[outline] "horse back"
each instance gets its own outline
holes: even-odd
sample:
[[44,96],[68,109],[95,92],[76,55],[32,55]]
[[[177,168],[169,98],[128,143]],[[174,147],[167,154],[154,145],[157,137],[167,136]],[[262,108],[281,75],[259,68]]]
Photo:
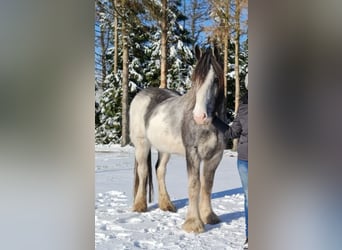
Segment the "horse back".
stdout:
[[132,101],[130,109],[130,132],[132,143],[137,137],[146,139],[153,146],[158,150],[163,152],[184,154],[184,148],[182,144],[181,133],[182,108],[181,104],[182,96],[177,92],[172,90],[157,88],[147,88],[140,92]]

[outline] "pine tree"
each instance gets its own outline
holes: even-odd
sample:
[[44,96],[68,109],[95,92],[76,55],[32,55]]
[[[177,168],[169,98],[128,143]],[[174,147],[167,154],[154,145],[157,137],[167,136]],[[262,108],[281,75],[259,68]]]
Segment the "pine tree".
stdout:
[[[95,52],[96,76],[95,90],[97,98],[95,113],[96,117],[96,144],[122,143],[122,138],[122,73],[123,69],[122,64],[123,53],[122,46],[122,18],[118,17],[116,25],[114,21],[114,3],[121,3],[121,0],[97,0],[98,8],[97,7],[96,32],[97,39]],[[156,18],[154,18],[146,5],[141,4],[145,2],[162,6],[160,0],[127,1],[127,13],[129,17],[125,23],[127,28],[128,56],[128,104],[140,89],[151,86],[160,87],[161,55],[161,30]],[[186,18],[182,12],[181,0],[169,0],[167,9],[168,27],[167,52],[167,87],[184,93],[191,85],[190,79],[194,62],[192,50],[193,37],[184,26]],[[227,67],[227,110],[233,110],[234,104],[235,82],[234,65],[234,44],[229,40],[229,53]],[[241,80],[240,89],[242,95],[245,91],[243,82],[248,69],[248,39],[241,43],[239,54],[239,75]],[[114,41],[114,33],[119,37]],[[222,45],[222,40],[217,39],[218,43]],[[114,58],[114,52],[119,55]],[[101,46],[106,48],[100,51]],[[115,74],[114,63],[117,69]],[[114,62],[116,57],[118,62]],[[242,34],[246,36],[247,32]],[[158,11],[154,14],[158,15]]]
[[[168,33],[169,33],[167,45],[168,54],[167,59],[168,68],[167,71],[167,88],[174,89],[183,93],[191,86],[190,75],[192,71],[192,66],[194,62],[193,52],[189,48],[191,44],[190,33],[181,25],[186,18],[179,9],[181,8],[181,1],[177,0],[178,1],[169,1],[168,12]],[[146,75],[151,87],[152,86],[159,86],[160,78],[161,62],[160,58],[161,54],[161,45],[160,41],[162,36],[161,30],[153,18],[151,21],[151,36],[150,38],[151,44],[150,48],[147,52],[149,59]]]
[[102,144],[119,143],[121,135],[121,106],[119,100],[121,100],[121,78],[117,75],[112,74],[107,77],[108,86],[107,89],[103,91],[102,96],[100,100],[99,107],[100,113],[99,117],[99,121],[100,125],[96,127],[95,140],[96,144]]
[[[121,42],[118,44],[118,48],[112,47],[107,50],[107,63],[111,66],[108,72],[105,83],[106,83],[98,105],[99,115],[99,123],[95,130],[96,143],[100,144],[117,143],[122,143],[122,120],[123,116],[122,103],[123,90],[122,86],[123,82],[122,79],[123,67],[122,32],[121,28],[119,28],[118,40]],[[128,98],[125,102],[129,103],[132,97],[132,93],[136,91],[137,87],[143,86],[144,77],[140,69],[144,67],[144,45],[148,38],[145,27],[137,18],[134,18],[126,20],[128,38],[127,39],[129,51],[128,52],[128,88]],[[130,17],[139,15],[144,10],[137,5],[133,5],[132,2],[127,2],[126,15]],[[116,74],[113,69],[114,65],[114,53],[117,48],[118,55],[117,72]],[[122,21],[119,17],[119,27]],[[124,144],[128,143],[127,138]]]

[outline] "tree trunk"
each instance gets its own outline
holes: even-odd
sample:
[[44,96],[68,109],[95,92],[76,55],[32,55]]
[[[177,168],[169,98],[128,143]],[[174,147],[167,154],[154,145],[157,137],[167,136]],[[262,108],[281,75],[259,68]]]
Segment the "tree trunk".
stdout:
[[103,86],[106,78],[107,73],[106,64],[106,56],[105,39],[105,30],[103,26],[102,25],[100,35],[101,53],[101,61],[102,67],[101,72],[102,70],[101,83],[101,88],[105,87]]
[[[235,69],[234,67],[235,73],[235,109],[234,107],[235,114],[237,114],[239,106],[240,98],[240,90],[239,71],[239,43],[238,39],[235,39],[234,43],[235,47]],[[238,139],[233,139],[233,144],[232,151],[237,151]]]
[[192,51],[194,51],[196,43],[195,37],[196,29],[196,19],[197,21],[196,17],[197,5],[197,0],[193,0],[195,1],[192,1],[192,10],[191,8],[192,13],[191,18],[192,16],[190,28],[192,41]]
[[229,60],[228,62],[229,50],[229,32],[228,27],[226,31],[225,30],[224,41],[224,70],[223,68],[224,74],[224,97],[227,98],[228,82],[227,76],[228,72]]
[[198,0],[187,0],[188,2],[188,11],[184,14],[187,16],[189,25],[190,36],[192,41],[191,42],[191,47],[192,51],[194,51],[195,45],[198,44],[200,35],[201,32],[207,22],[205,21],[209,20],[206,18],[207,16],[208,11],[207,6],[208,8],[208,3],[204,1]]
[[[237,112],[239,107],[240,99],[240,89],[239,68],[239,51],[240,41],[239,43],[240,35],[240,11],[239,0],[236,0],[235,20],[235,29],[236,35],[234,43],[235,47],[235,69],[234,67],[235,73],[235,115]],[[233,143],[233,150],[236,151],[237,149],[238,140],[234,138]]]
[[128,80],[129,75],[128,68],[129,55],[128,46],[128,37],[127,39],[128,34],[126,24],[126,20],[122,20],[122,36],[123,52],[123,56],[122,60],[123,60],[122,82],[122,126],[121,131],[122,133],[121,146],[126,146],[129,142],[129,138],[128,117]]
[[[117,73],[118,63],[118,13],[115,12],[115,10],[114,8],[113,14],[114,12],[114,25],[113,29],[114,37],[114,50],[113,67],[113,73],[115,74]],[[117,0],[113,0],[113,4],[115,7],[115,8],[119,8]]]
[[235,45],[235,113],[238,111],[240,98],[240,88],[239,71],[239,41],[237,40],[236,39],[234,43]]
[[160,84],[160,88],[166,88],[167,86],[167,26],[168,28],[167,19],[167,0],[162,0],[162,11],[161,30],[161,67]]
[[225,93],[224,92],[225,99],[227,96],[228,84],[227,73],[228,75],[229,59],[228,61],[229,53],[229,38],[230,30],[229,19],[230,1],[227,1],[225,7],[225,8],[227,15],[226,19],[224,20],[225,24],[224,33],[224,73],[224,87]]

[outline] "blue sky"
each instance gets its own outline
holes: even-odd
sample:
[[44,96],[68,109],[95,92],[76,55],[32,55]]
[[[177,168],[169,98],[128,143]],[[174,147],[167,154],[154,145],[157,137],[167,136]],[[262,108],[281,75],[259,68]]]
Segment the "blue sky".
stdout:
[[[241,14],[241,22],[245,22],[248,18],[248,10],[244,10]],[[207,37],[205,32],[202,32],[200,36],[200,40],[199,43],[205,43]],[[241,43],[245,41],[248,38],[247,34],[245,34],[240,36],[240,41]],[[211,19],[204,23],[204,26],[212,26],[214,21]],[[185,0],[186,4],[189,4],[190,2],[190,0]],[[208,3],[208,0],[204,1]],[[184,1],[182,1],[182,4],[184,4]]]

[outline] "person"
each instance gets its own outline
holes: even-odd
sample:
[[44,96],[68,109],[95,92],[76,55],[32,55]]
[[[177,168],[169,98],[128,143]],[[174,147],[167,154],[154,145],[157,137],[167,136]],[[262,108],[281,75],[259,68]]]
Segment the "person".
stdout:
[[[227,130],[227,134],[229,138],[239,138],[239,141],[237,149],[238,154],[237,161],[237,169],[238,169],[244,194],[245,202],[244,200],[245,216],[245,230],[246,240],[243,247],[244,249],[248,249],[248,91],[242,98],[235,118],[230,126],[230,129]],[[248,90],[248,73],[245,79],[245,86]]]
[[[237,113],[235,118],[226,133],[229,138],[239,138],[237,150],[238,154],[237,161],[237,166],[241,181],[244,193],[244,201],[245,223],[245,233],[246,239],[243,248],[248,250],[248,91],[241,99]],[[245,86],[248,90],[248,73],[245,79]]]
[[[224,133],[226,138],[229,139],[239,138],[237,150],[238,154],[237,161],[237,167],[242,185],[244,193],[244,201],[245,223],[245,233],[246,239],[243,248],[248,250],[248,92],[241,98],[238,110],[236,116],[233,121],[229,126],[217,118],[213,122],[216,127]],[[248,75],[248,73],[245,79],[245,86],[248,91]]]
[[245,198],[244,202],[245,218],[246,223],[245,224],[245,230],[246,240],[244,245],[244,249],[248,249],[248,93],[242,97],[236,117],[233,122],[231,126],[232,129],[227,131],[231,131],[232,138],[239,138],[238,146],[237,151],[238,153],[237,166],[241,181],[244,193],[244,198]]

